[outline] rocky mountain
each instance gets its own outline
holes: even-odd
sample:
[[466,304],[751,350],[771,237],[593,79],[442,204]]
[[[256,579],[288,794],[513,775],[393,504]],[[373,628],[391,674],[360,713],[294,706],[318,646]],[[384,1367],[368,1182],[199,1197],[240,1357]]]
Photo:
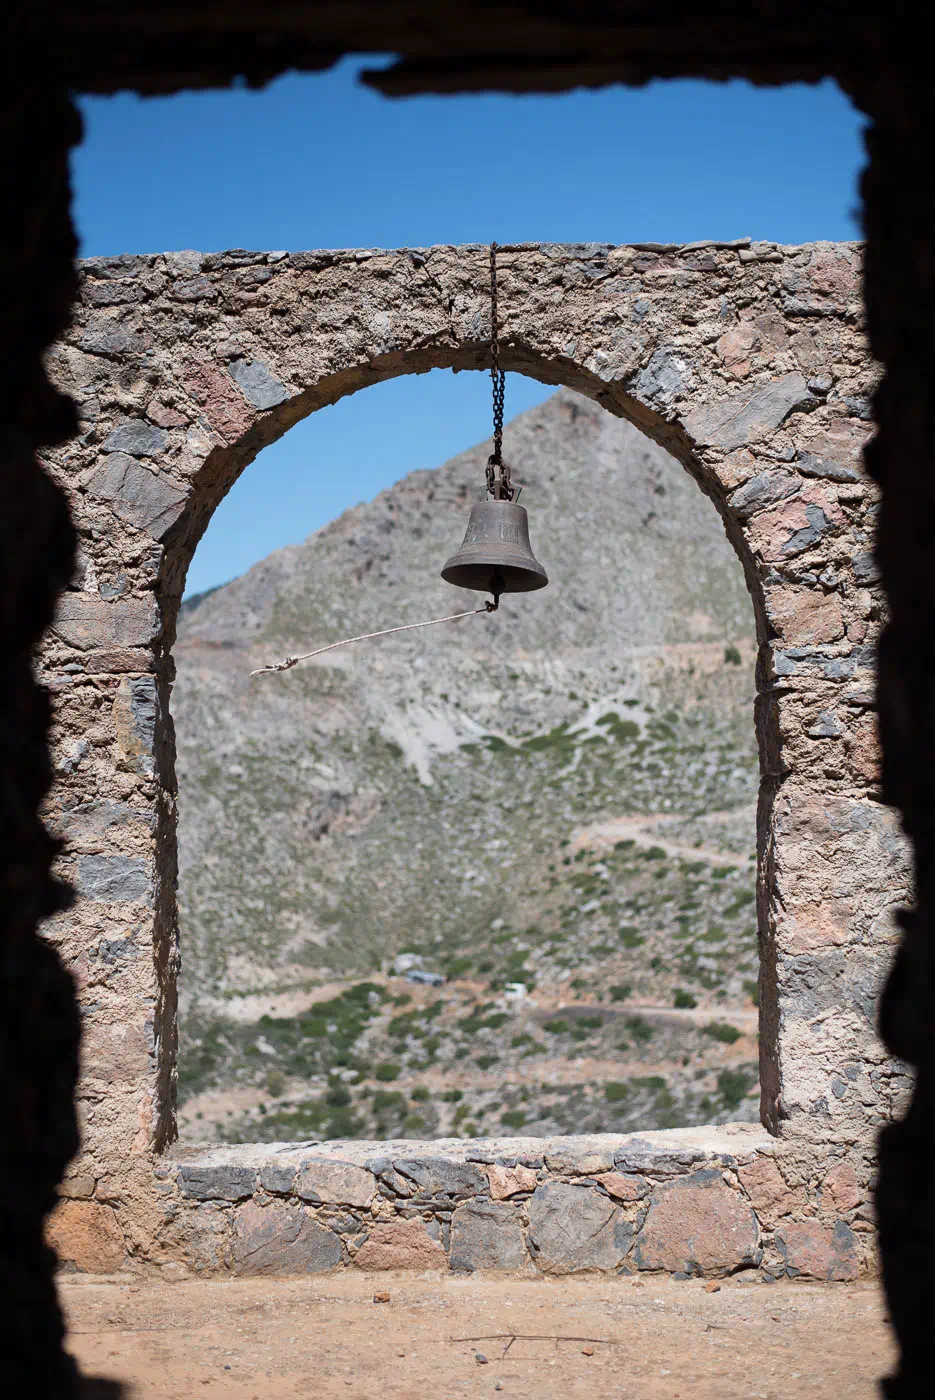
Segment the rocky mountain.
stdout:
[[[565,390],[508,425],[505,446],[551,586],[537,594],[504,597],[499,613],[353,645],[279,674],[249,679],[253,667],[342,638],[478,606],[482,598],[444,585],[438,571],[460,542],[471,503],[481,498],[487,442],[430,471],[420,471],[228,584],[183,605],[172,706],[179,747],[182,1133],[187,1139],[334,1136],[593,1130],[755,1116],[755,1022],[753,618],[741,571],[715,510],[681,466],[630,426]],[[443,984],[412,983],[405,973],[438,973]]]

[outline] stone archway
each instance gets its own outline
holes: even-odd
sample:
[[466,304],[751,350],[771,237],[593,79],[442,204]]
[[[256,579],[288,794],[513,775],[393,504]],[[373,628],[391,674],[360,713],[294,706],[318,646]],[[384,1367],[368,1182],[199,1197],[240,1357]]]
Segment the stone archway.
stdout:
[[[683,246],[520,245],[501,252],[502,365],[582,393],[630,420],[680,459],[718,509],[746,571],[759,633],[757,724],[762,771],[758,825],[762,1112],[775,1144],[759,1139],[735,1160],[721,1141],[683,1151],[651,1143],[600,1157],[601,1169],[738,1168],[728,1211],[757,1211],[750,1259],[766,1244],[773,1269],[850,1273],[870,1257],[865,1213],[876,1127],[892,1115],[906,1080],[875,1040],[872,1009],[895,939],[889,913],[908,897],[907,859],[893,817],[879,802],[871,658],[881,605],[870,549],[876,492],[859,464],[875,373],[861,333],[857,244],[786,247],[740,242]],[[62,866],[79,888],[79,907],[46,927],[82,981],[87,1012],[84,1062],[85,1148],[65,1187],[74,1219],[93,1218],[117,1255],[157,1258],[176,1250],[202,1267],[238,1261],[232,1203],[281,1188],[249,1152],[179,1169],[157,1157],[174,1138],[176,924],[173,743],[169,706],[175,621],[189,559],[217,503],[255,454],[311,411],[378,380],[437,367],[487,367],[486,247],[391,251],[177,254],[92,260],[82,266],[82,297],[73,330],[50,354],[51,373],[82,409],[82,436],[46,460],[68,491],[81,538],[81,560],[41,659],[57,700],[59,777],[51,817],[70,843]],[[371,1207],[379,1172],[354,1159],[336,1187],[334,1162],[306,1199]],[[201,1202],[219,1202],[208,1245],[192,1249]],[[676,1267],[675,1257],[645,1239],[634,1247],[644,1267]],[[584,1151],[547,1187],[599,1170]],[[326,1262],[338,1262],[342,1248],[316,1236]],[[664,1219],[676,1181],[649,1208]]]

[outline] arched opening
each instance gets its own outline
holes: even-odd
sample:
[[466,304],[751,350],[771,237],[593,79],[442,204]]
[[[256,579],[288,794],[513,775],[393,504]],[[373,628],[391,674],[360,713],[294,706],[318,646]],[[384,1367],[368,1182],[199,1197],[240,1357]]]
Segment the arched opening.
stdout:
[[[88,433],[49,464],[68,486],[87,554],[62,601],[41,662],[55,692],[60,735],[57,825],[70,842],[62,869],[81,893],[77,913],[50,920],[50,935],[88,952],[75,966],[91,988],[82,1053],[96,1179],[127,1178],[121,1218],[156,1240],[128,1202],[159,1203],[159,1235],[170,1255],[200,1268],[304,1267],[305,1242],[320,1266],[372,1263],[369,1222],[380,1216],[379,1250],[404,1226],[435,1259],[462,1260],[462,1234],[508,1226],[501,1249],[470,1256],[540,1267],[682,1267],[695,1248],[682,1212],[675,1252],[665,1246],[669,1202],[698,1200],[707,1221],[733,1220],[718,1268],[746,1267],[765,1239],[773,1277],[809,1247],[815,1208],[836,1276],[851,1277],[866,1257],[856,1229],[830,1213],[842,1182],[858,1201],[869,1189],[873,1129],[903,1089],[874,1036],[873,995],[887,961],[895,887],[909,889],[902,844],[879,798],[872,706],[872,639],[881,606],[868,547],[877,501],[858,456],[870,430],[862,410],[873,374],[854,319],[861,250],[850,245],[781,246],[738,244],[635,247],[528,245],[504,250],[502,365],[590,398],[670,450],[716,505],[743,568],[757,623],[756,729],[761,773],[757,820],[762,1125],[535,1139],[465,1139],[406,1147],[338,1141],[309,1153],[309,1138],[274,1147],[208,1145],[163,1155],[175,1135],[177,917],[174,744],[169,706],[178,602],[193,549],[219,501],[260,450],[314,410],[372,384],[435,368],[486,369],[487,250],[475,247],[371,252],[175,254],[88,265],[76,324],[53,358],[57,384],[83,393]],[[508,752],[482,745],[495,780],[513,763],[512,797],[543,754],[523,731],[496,732]],[[462,534],[466,500],[458,497],[456,518],[426,555],[412,599],[424,618],[425,584]],[[607,725],[560,731],[579,752],[590,738],[637,747],[620,705]],[[573,588],[557,588],[549,543],[533,519],[533,542],[554,573],[546,598],[572,606]],[[533,967],[523,925],[495,950]],[[628,523],[600,517],[585,537],[593,552]],[[462,1016],[471,1027],[493,1015],[487,988]],[[545,874],[580,874],[566,847]],[[654,894],[665,880],[655,855],[641,871]],[[399,1043],[417,1060],[432,1027]],[[254,1249],[271,1231],[276,1248],[261,1266]],[[498,1102],[491,1129],[508,1114],[528,1109]],[[581,537],[555,559],[580,560]],[[652,844],[682,844],[654,828]],[[507,646],[519,634],[501,614]]]
[[752,721],[754,628],[743,571],[718,519],[678,462],[636,428],[567,388],[507,426],[506,448],[530,510],[534,547],[550,569],[546,593],[506,600],[498,616],[340,652],[283,676],[247,681],[252,666],[343,637],[458,609],[460,597],[437,578],[481,489],[487,445],[470,448],[436,470],[418,471],[222,588],[181,605],[173,702],[178,747],[182,970],[180,1127],[183,1141],[534,1135],[646,1129],[757,1118],[755,849],[756,747]]

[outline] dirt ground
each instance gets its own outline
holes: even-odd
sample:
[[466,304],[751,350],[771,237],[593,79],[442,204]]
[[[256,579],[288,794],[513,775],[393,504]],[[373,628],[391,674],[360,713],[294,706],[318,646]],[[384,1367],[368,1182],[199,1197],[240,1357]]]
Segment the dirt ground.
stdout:
[[552,1280],[344,1273],[298,1280],[205,1281],[166,1283],[62,1281],[61,1294],[69,1325],[69,1346],[87,1375],[124,1381],[133,1400],[203,1396],[250,1400],[360,1396],[382,1400],[456,1400],[498,1394],[517,1400],[596,1396],[638,1400],[783,1400],[799,1396],[815,1400],[876,1400],[876,1381],[892,1366],[894,1351],[878,1286],[724,1281],[718,1292],[707,1292],[703,1281],[575,1278]]

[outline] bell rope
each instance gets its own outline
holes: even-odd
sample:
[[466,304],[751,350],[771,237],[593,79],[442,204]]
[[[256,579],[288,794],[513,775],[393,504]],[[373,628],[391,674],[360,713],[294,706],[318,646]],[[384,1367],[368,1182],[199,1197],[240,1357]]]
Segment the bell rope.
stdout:
[[301,661],[307,660],[346,645],[356,642],[375,639],[383,636],[443,623],[456,621],[475,615],[495,612],[498,607],[498,600],[491,602],[487,602],[483,607],[440,618],[399,626],[368,634],[364,634],[340,640],[310,652],[293,657],[286,656],[283,661],[253,670],[249,673],[250,677],[287,671]]

